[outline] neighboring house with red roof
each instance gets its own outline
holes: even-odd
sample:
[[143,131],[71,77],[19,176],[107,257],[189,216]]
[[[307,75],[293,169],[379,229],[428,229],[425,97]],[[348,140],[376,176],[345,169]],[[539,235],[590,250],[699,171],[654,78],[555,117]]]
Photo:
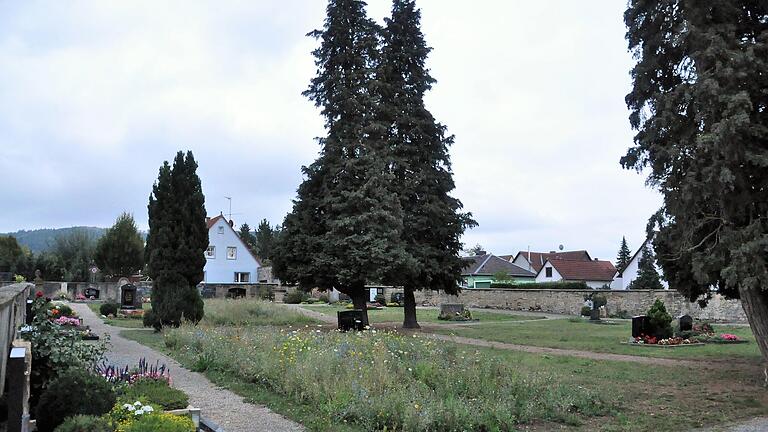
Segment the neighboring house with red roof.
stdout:
[[597,288],[610,287],[616,273],[616,267],[609,261],[592,260],[588,261],[557,259],[547,259],[542,266],[536,275],[535,279],[536,283],[547,282],[570,281],[582,281],[592,288]]
[[209,237],[209,246],[205,252],[206,262],[204,269],[204,283],[220,284],[243,283],[256,283],[258,273],[261,263],[249,250],[234,229],[233,221],[228,221],[222,214],[213,218],[206,218]]
[[[549,253],[525,251],[520,251],[513,257],[508,260],[520,267],[536,273],[540,271],[544,264],[548,260],[561,260],[584,261],[592,261],[592,259],[586,250],[579,250],[575,251],[550,251]],[[510,254],[503,257],[512,257]]]
[[467,265],[462,273],[465,288],[490,288],[491,283],[495,281],[495,275],[501,272],[507,273],[507,280],[511,280],[519,283],[534,282],[535,277],[535,273],[522,268],[506,259],[491,254],[483,253],[484,254],[462,258]]

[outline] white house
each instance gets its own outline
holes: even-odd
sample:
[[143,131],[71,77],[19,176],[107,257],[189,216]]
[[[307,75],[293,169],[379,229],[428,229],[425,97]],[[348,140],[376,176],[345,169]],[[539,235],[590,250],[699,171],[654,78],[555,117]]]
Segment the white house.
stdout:
[[570,281],[582,281],[592,288],[601,288],[612,283],[616,268],[611,262],[607,261],[594,260],[588,261],[556,259],[547,259],[542,266],[536,275],[535,283],[549,282]]
[[520,251],[515,255],[501,256],[516,265],[533,273],[537,273],[548,259],[556,259],[582,261],[591,261],[592,259],[586,250],[579,250],[575,251],[550,251],[550,253],[526,251]]
[[213,218],[207,218],[207,223],[209,234],[209,246],[205,252],[206,262],[204,269],[204,283],[256,283],[260,262],[249,250],[234,229],[232,221],[227,221],[223,214]]
[[[637,278],[638,272],[639,262],[648,247],[652,247],[651,241],[647,238],[632,257],[627,265],[622,269],[618,269],[611,284],[611,289],[618,290],[626,290],[633,281]],[[668,281],[661,279],[661,283],[664,289],[669,289]],[[657,273],[662,274],[657,264],[655,264]]]

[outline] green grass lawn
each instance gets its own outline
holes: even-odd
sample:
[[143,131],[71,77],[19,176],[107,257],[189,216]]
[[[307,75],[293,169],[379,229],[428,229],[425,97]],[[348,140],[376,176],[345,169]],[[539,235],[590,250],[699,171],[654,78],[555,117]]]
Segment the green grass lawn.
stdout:
[[564,320],[545,320],[511,325],[503,323],[482,323],[475,326],[435,330],[439,333],[516,344],[597,352],[669,358],[684,358],[722,360],[733,359],[751,361],[757,361],[762,357],[749,327],[734,327],[714,325],[715,331],[719,333],[733,333],[750,343],[729,345],[713,344],[676,348],[664,348],[629,346],[620,344],[627,341],[631,335],[631,322],[623,321],[616,325],[593,324],[585,320],[575,322]]
[[[116,327],[129,328],[143,328],[143,321],[141,317],[123,318],[118,317],[116,318],[102,318],[105,324],[111,325]],[[88,303],[88,307],[99,317],[101,317],[100,308],[103,303],[99,302],[97,303]],[[151,309],[151,304],[143,302],[142,307],[145,311]]]
[[[403,322],[403,307],[387,307],[380,310],[368,310],[369,321],[372,323]],[[505,314],[486,311],[480,311],[472,310],[472,316],[481,322],[488,321],[512,321],[542,319],[545,317]],[[419,322],[430,323],[458,323],[455,321],[438,320],[439,309],[427,309],[417,308],[417,318]],[[303,308],[335,317],[338,311],[350,310],[343,305],[299,305]]]
[[[536,421],[529,425],[534,430],[613,431],[685,430],[768,414],[768,393],[762,389],[761,368],[757,362],[754,366],[725,367],[721,370],[653,366],[626,362],[601,361],[562,356],[553,356],[483,348],[477,349],[462,345],[446,343],[446,347],[462,356],[489,356],[513,365],[517,371],[534,379],[543,375],[553,378],[554,382],[576,388],[583,388],[601,395],[612,406],[606,414],[595,416],[574,412],[579,421],[565,424]],[[218,385],[228,388],[251,402],[265,405],[271,409],[303,424],[311,431],[352,431],[365,430],[358,425],[347,423],[339,415],[330,415],[315,404],[307,404],[279,393],[277,389],[261,386],[259,382],[244,378],[239,370],[216,367],[205,371],[206,376]],[[201,360],[193,350],[166,347],[162,334],[137,330],[124,330],[121,335],[169,354],[188,368],[194,368]],[[526,425],[520,425],[521,429],[529,430]]]

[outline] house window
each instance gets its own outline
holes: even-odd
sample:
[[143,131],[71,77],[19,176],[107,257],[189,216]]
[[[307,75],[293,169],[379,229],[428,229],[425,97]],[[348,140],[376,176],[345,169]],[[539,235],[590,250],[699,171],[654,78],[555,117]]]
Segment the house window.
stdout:
[[220,234],[224,234],[224,227],[225,226],[221,225],[219,226],[218,227],[218,233]]
[[248,283],[250,280],[250,273],[246,272],[235,272],[234,275],[234,282],[239,283]]
[[229,260],[233,260],[237,259],[237,248],[235,247],[227,247],[227,259]]
[[551,278],[552,276],[552,267],[546,267],[545,270],[545,275],[547,278]]
[[206,258],[211,259],[215,259],[215,246],[208,246],[205,253]]

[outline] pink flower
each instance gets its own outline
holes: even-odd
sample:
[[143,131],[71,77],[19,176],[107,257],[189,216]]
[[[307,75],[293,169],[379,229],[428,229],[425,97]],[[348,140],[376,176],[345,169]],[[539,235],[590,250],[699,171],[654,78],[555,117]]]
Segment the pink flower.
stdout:
[[720,335],[722,339],[729,341],[738,341],[739,339],[739,337],[733,334],[727,334],[725,333]]

